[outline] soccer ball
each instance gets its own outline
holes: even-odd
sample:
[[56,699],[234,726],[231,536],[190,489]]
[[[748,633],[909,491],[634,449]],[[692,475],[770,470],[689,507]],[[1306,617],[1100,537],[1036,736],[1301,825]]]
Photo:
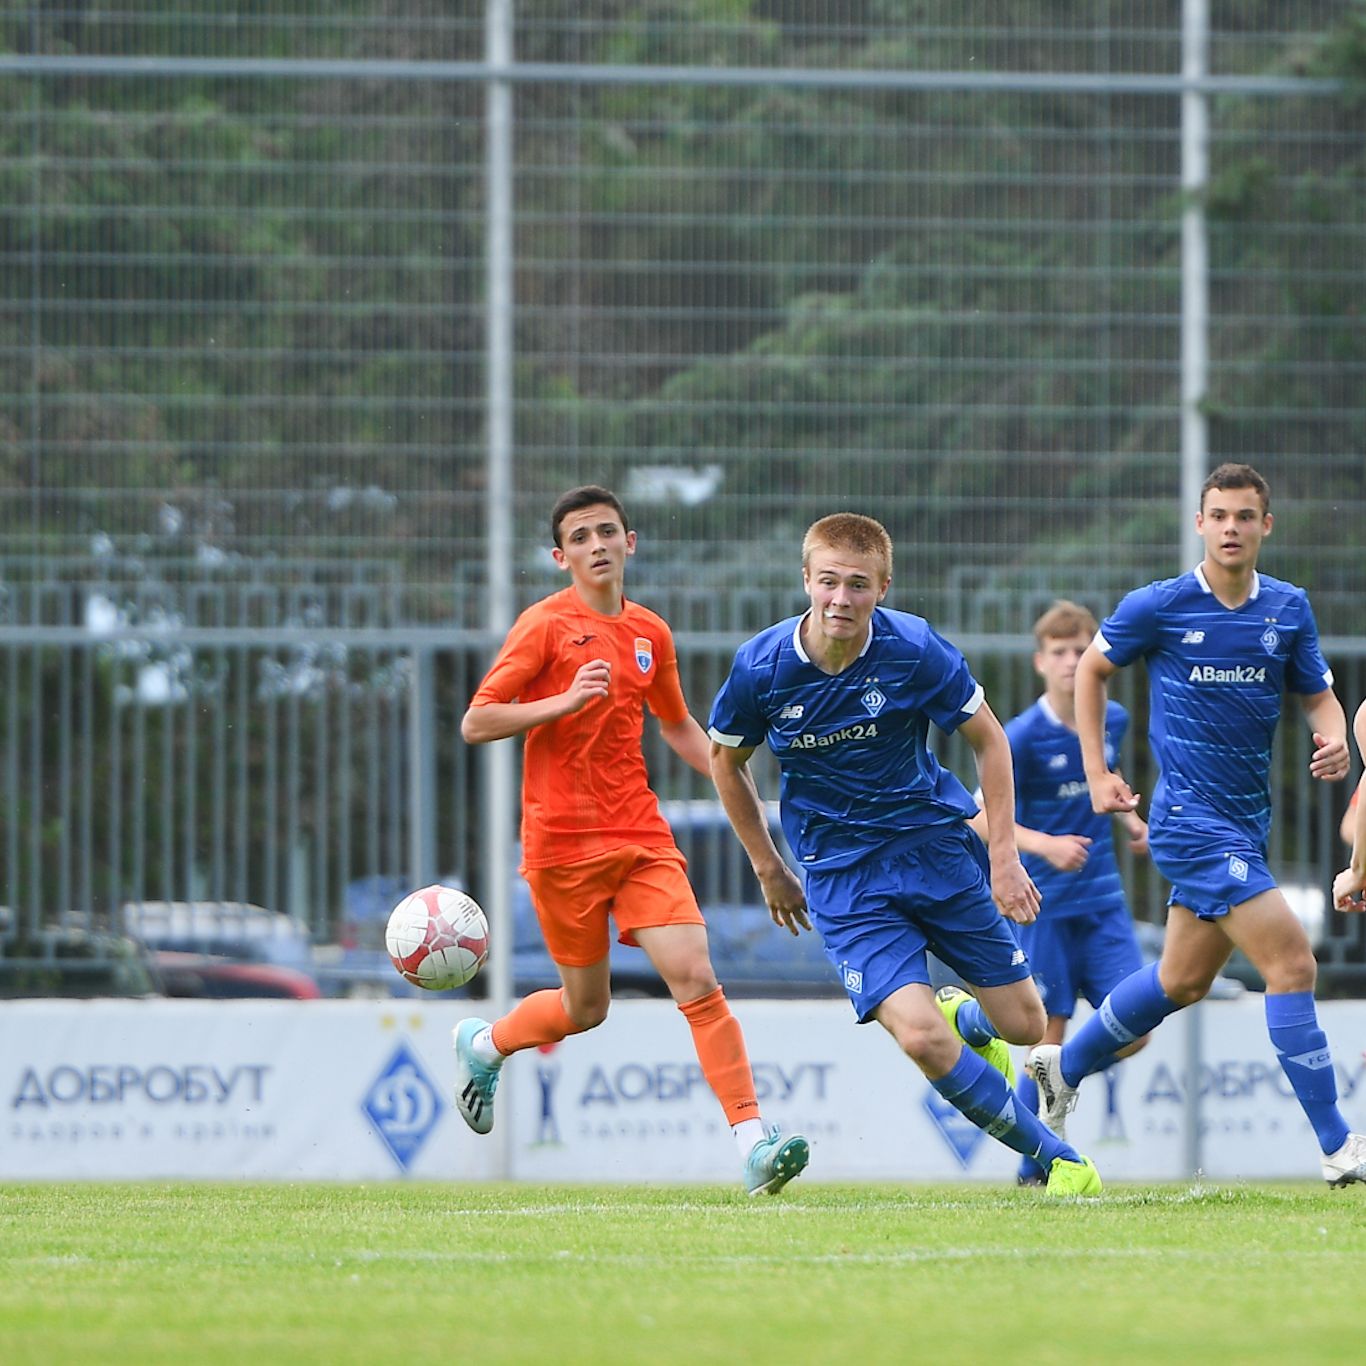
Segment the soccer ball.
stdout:
[[486,918],[480,906],[466,893],[438,884],[405,895],[390,914],[385,933],[385,946],[395,967],[404,980],[427,990],[446,990],[464,985],[474,977],[487,959],[489,930]]

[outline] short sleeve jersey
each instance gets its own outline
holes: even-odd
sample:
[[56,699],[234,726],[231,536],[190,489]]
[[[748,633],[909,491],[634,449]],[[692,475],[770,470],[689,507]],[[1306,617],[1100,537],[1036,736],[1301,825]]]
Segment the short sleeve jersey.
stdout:
[[1295,585],[1264,575],[1254,575],[1250,598],[1235,610],[1225,607],[1212,592],[1200,567],[1177,578],[1156,582],[1127,595],[1101,627],[1095,644],[1118,667],[1143,657],[1149,670],[1150,740],[1162,772],[1151,801],[1152,824],[1158,829],[1168,816],[1210,816],[1235,823],[1263,844],[1270,829],[1270,770],[1273,738],[1285,691],[1314,696],[1332,687],[1332,674],[1320,648],[1316,624],[1306,593]]
[[[1078,916],[1114,906],[1126,907],[1113,841],[1113,816],[1092,811],[1078,734],[1063,722],[1043,697],[1005,725],[1012,752],[1016,797],[1015,817],[1020,825],[1051,835],[1083,835],[1091,839],[1086,863],[1078,871],[1062,872],[1041,856],[1024,853],[1021,859],[1042,896],[1042,915],[1051,920]],[[1107,762],[1113,767],[1128,729],[1129,715],[1119,703],[1110,701],[1105,716],[1105,746]]]
[[926,742],[931,721],[949,734],[979,709],[984,696],[960,652],[915,615],[878,607],[872,615],[868,640],[858,660],[838,675],[824,673],[809,659],[799,635],[804,618],[787,619],[743,644],[713,705],[709,723],[712,739],[727,746],[753,748],[765,742],[780,763],[782,824],[788,841],[802,865],[816,870],[843,867],[873,854],[893,852],[925,828],[964,820],[976,811],[970,795],[956,777],[940,765]]
[[526,731],[523,766],[522,836],[524,865],[534,868],[572,864],[634,843],[653,848],[675,843],[649,783],[641,742],[645,706],[664,723],[675,724],[688,717],[672,635],[662,617],[628,600],[618,616],[606,616],[593,611],[571,586],[529,607],[519,616],[470,705],[534,701],[566,691],[581,665],[599,657],[611,662],[611,692],[575,713]]

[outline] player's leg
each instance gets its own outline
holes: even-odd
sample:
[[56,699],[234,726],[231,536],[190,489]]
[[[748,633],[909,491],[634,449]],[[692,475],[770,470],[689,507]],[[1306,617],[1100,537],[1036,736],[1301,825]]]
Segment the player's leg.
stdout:
[[[1073,970],[1081,938],[1078,933],[1079,917],[1059,916],[1049,913],[1029,925],[1016,927],[1016,934],[1028,955],[1035,982],[1047,1013],[1042,1044],[1061,1044],[1068,1028],[1077,993]],[[1016,1093],[1021,1105],[1033,1114],[1039,1114],[1039,1094],[1037,1084],[1027,1070],[1022,1070],[1016,1085]],[[1025,1186],[1046,1185],[1047,1173],[1036,1161],[1025,1156],[1017,1169],[1017,1183]]]
[[[873,1016],[946,1101],[998,1141],[1060,1175],[1055,1193],[1099,1193],[1101,1183],[1092,1165],[1019,1104],[1005,1077],[963,1042],[951,1028],[938,1007],[928,983],[911,982],[898,988],[876,1006]],[[1031,980],[1014,984],[1019,1001],[1008,1001],[1008,988],[996,987],[998,1001],[1007,1015],[1028,1015],[1027,996],[1038,999]]]
[[1007,1041],[1026,1043],[1041,1038],[1046,1018],[1025,951],[991,899],[986,851],[980,840],[961,827],[950,827],[883,867],[887,906],[893,928],[883,956],[892,967],[865,974],[878,989],[875,1016],[917,1064],[943,1098],[994,1137],[1019,1153],[1033,1156],[1057,1178],[1052,1194],[1098,1193],[1101,1182],[1092,1164],[1046,1130],[1035,1115],[1020,1105],[1004,1075],[966,1045],[939,1010],[928,988],[927,948],[973,987],[984,1015]]
[[1317,964],[1306,934],[1277,887],[1230,908],[1224,927],[1231,941],[1244,952],[1266,981],[1265,1009],[1268,1031],[1281,1065],[1302,1108],[1315,1131],[1324,1159],[1324,1177],[1334,1184],[1366,1180],[1366,1140],[1352,1134],[1339,1108],[1335,1072],[1327,1039],[1317,1020],[1314,998]]
[[1044,1120],[1057,1133],[1065,1133],[1066,1118],[1075,1104],[1078,1086],[1084,1077],[1112,1065],[1121,1049],[1128,1048],[1172,1013],[1204,997],[1234,947],[1217,924],[1199,918],[1183,905],[1170,905],[1162,960],[1131,973],[1107,994],[1095,1012],[1062,1047],[1042,1045],[1031,1052],[1025,1067],[1039,1086]]
[[688,1024],[701,1070],[727,1117],[744,1165],[746,1187],[750,1194],[774,1194],[805,1168],[809,1159],[809,1144],[802,1135],[784,1135],[766,1126],[761,1115],[743,1031],[717,981],[710,958],[705,926],[677,851],[642,853],[617,895],[613,913],[624,937],[637,943],[650,959]]
[[493,1103],[503,1062],[508,1056],[531,1047],[550,1044],[599,1025],[606,1017],[610,1003],[610,968],[608,954],[608,908],[620,880],[619,860],[611,854],[563,867],[524,870],[545,943],[561,977],[562,988],[534,991],[494,1023],[475,1016],[460,1022],[453,1032],[456,1066],[455,1104],[458,1111],[475,1133],[489,1133],[493,1123]]
[[1204,997],[1234,947],[1216,921],[1234,900],[1244,900],[1275,885],[1263,861],[1240,830],[1221,822],[1171,819],[1164,827],[1150,827],[1150,852],[1155,865],[1172,886],[1162,961],[1131,973],[1108,993],[1094,1014],[1062,1047],[1040,1046],[1026,1060],[1026,1067],[1039,1085],[1046,1123],[1062,1133],[1082,1078],[1112,1064],[1120,1049],[1128,1048],[1170,1014]]

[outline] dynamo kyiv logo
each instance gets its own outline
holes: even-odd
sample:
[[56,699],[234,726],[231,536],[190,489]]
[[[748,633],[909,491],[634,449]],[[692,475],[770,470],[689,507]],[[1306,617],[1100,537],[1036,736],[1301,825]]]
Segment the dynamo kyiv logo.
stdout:
[[402,1170],[406,1171],[440,1120],[446,1104],[406,1041],[400,1041],[386,1067],[374,1081],[364,1097],[361,1108]]

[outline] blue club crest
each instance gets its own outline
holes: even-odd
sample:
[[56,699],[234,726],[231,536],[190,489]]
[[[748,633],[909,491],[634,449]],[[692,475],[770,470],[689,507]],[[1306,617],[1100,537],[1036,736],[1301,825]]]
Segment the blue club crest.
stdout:
[[880,689],[875,686],[868,689],[862,696],[860,700],[865,709],[873,716],[877,716],[886,703],[887,699]]
[[370,1087],[361,1104],[362,1110],[401,1169],[406,1172],[442,1116],[446,1104],[406,1041],[401,1041],[386,1066]]

